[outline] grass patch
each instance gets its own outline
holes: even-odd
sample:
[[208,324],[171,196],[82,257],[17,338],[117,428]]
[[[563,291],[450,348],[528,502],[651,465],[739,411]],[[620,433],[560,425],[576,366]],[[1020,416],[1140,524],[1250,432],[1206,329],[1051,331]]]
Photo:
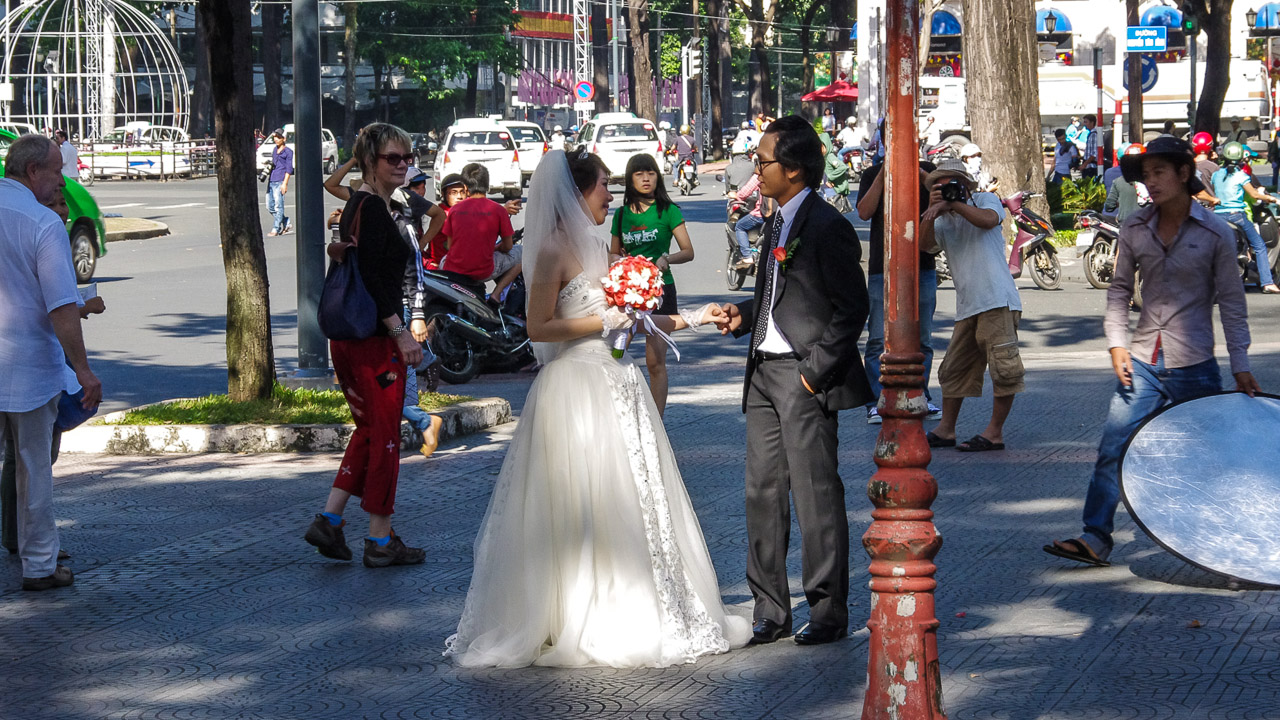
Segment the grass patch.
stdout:
[[1055,230],[1055,238],[1050,238],[1050,242],[1056,247],[1070,247],[1075,246],[1078,231],[1074,229],[1064,229],[1060,230]]
[[[234,402],[225,395],[215,395],[154,405],[129,411],[122,420],[107,424],[130,425],[163,425],[196,424],[224,425],[239,424],[347,424],[353,422],[345,397],[340,391],[331,390],[290,389],[278,384],[273,389],[271,398],[244,402]],[[467,396],[420,392],[420,406],[429,411],[474,399]]]

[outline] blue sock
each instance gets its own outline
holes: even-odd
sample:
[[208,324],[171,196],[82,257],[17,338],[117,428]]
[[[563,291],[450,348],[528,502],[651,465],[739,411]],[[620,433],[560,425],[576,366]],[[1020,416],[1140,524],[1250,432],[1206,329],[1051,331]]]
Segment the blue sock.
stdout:
[[369,535],[366,539],[371,541],[375,543],[379,546],[385,546],[389,543],[390,535],[379,538],[370,536]]
[[342,516],[340,515],[327,512],[322,512],[321,515],[325,517],[329,521],[331,525],[336,526],[341,525],[342,521]]

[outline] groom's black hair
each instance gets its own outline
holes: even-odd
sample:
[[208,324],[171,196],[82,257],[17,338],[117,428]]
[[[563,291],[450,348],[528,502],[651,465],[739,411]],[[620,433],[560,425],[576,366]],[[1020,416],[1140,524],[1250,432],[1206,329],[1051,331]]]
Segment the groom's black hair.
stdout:
[[825,161],[825,151],[817,133],[809,122],[797,115],[788,115],[771,122],[764,133],[776,135],[776,144],[774,148],[774,158],[783,168],[791,170],[801,170],[805,184],[808,188],[817,189],[822,183]]
[[632,177],[637,172],[649,171],[655,173],[657,178],[653,196],[660,217],[673,203],[665,187],[662,173],[653,157],[646,153],[639,153],[629,158],[625,172],[623,206],[628,207],[636,205],[643,197],[633,188]]

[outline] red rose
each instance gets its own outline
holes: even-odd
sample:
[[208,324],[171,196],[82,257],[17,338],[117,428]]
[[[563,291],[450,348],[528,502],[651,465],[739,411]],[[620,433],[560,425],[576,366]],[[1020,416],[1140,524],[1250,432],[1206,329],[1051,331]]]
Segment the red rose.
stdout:
[[783,263],[786,259],[786,249],[782,247],[778,247],[773,250],[773,255],[775,259],[778,263]]

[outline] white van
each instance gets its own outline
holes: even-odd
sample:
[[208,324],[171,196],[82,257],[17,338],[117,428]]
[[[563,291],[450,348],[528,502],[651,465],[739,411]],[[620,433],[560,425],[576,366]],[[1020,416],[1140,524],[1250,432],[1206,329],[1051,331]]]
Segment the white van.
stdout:
[[519,198],[522,190],[522,176],[519,153],[511,130],[489,118],[465,118],[458,120],[449,128],[437,154],[432,170],[437,197],[439,193],[439,184],[445,176],[460,172],[467,164],[476,163],[483,165],[489,172],[491,194],[500,192],[507,198]]
[[580,131],[578,137],[579,146],[585,145],[589,151],[599,156],[608,168],[611,181],[618,182],[623,180],[628,160],[634,155],[644,153],[651,155],[659,168],[663,168],[662,146],[655,124],[629,112],[596,114]]
[[541,159],[549,148],[548,140],[542,128],[535,123],[522,121],[505,121],[501,123],[511,132],[519,154],[519,163],[523,178],[526,183],[536,169]]

